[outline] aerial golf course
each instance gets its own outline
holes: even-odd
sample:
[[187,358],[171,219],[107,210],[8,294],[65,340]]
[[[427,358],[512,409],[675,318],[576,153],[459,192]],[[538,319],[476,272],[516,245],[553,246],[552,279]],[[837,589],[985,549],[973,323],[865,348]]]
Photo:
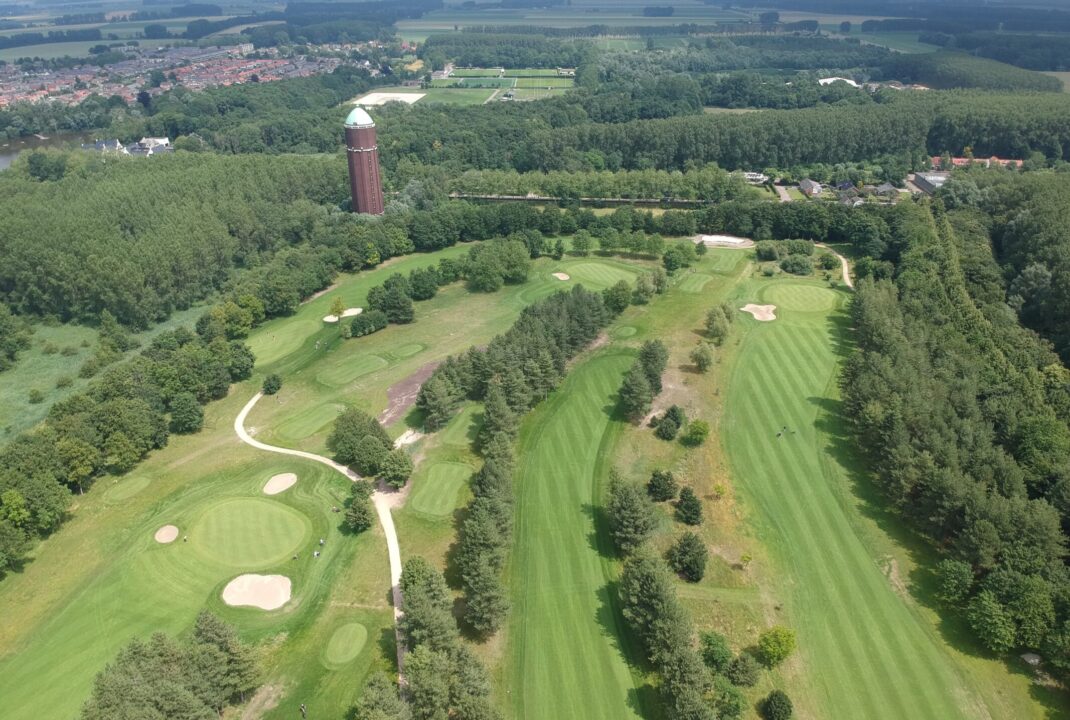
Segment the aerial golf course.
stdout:
[[[1026,677],[1010,673],[1003,664],[957,650],[936,613],[913,597],[913,548],[899,544],[895,523],[874,512],[837,418],[837,368],[845,353],[847,291],[816,278],[760,277],[750,250],[715,249],[673,279],[669,293],[625,311],[594,347],[577,357],[560,388],[523,420],[517,452],[515,536],[506,571],[512,609],[503,632],[474,648],[492,671],[495,704],[510,718],[660,718],[650,670],[625,628],[615,591],[619,569],[600,512],[611,467],[635,479],[669,466],[702,497],[707,519],[700,531],[712,552],[705,580],[679,589],[699,628],[722,631],[738,651],[774,622],[798,632],[799,653],[753,688],[753,700],[779,686],[792,694],[800,717],[933,718],[1045,718]],[[600,290],[652,268],[651,261],[591,256],[536,260],[528,282],[483,295],[452,284],[416,307],[416,322],[347,341],[321,320],[336,297],[357,308],[385,277],[466,252],[461,248],[408,257],[342,280],[292,316],[263,324],[248,340],[257,358],[256,375],[207,408],[205,427],[199,434],[177,437],[126,476],[104,480],[77,500],[71,521],[38,548],[34,561],[0,585],[0,691],[6,719],[74,717],[96,674],[132,636],[185,632],[206,605],[259,645],[265,674],[252,717],[294,718],[304,702],[311,717],[342,718],[371,669],[396,670],[387,547],[379,527],[356,537],[341,531],[337,512],[349,492],[347,479],[318,463],[262,452],[239,441],[233,422],[268,372],[282,376],[283,389],[254,406],[244,426],[258,441],[324,455],[331,423],[345,405],[377,415],[391,409],[394,389],[423,368],[504,332],[527,304],[577,283]],[[470,404],[445,427],[409,446],[416,466],[404,503],[394,513],[403,559],[419,554],[445,569],[471,474],[481,462],[471,447],[482,413]],[[676,402],[714,426],[709,442],[690,451],[616,418],[615,394],[640,342],[657,337],[671,349],[665,390],[655,408]],[[776,305],[776,319],[765,323],[739,312],[712,372],[698,375],[687,360],[709,307],[722,301]],[[292,597],[276,610],[226,605],[223,587],[243,573],[287,576]],[[419,427],[417,415],[404,411],[386,422],[392,438]],[[294,485],[271,496],[264,491],[271,477],[294,473]],[[679,526],[665,510],[658,541],[667,544]],[[172,542],[158,542],[153,534],[168,524],[179,528]]]

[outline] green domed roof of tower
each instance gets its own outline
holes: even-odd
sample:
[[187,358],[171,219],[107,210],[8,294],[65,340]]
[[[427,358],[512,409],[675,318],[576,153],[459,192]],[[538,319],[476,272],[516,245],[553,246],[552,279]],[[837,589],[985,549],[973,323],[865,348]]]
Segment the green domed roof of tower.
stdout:
[[368,113],[362,107],[355,107],[346,118],[345,125],[352,127],[374,127],[374,122]]

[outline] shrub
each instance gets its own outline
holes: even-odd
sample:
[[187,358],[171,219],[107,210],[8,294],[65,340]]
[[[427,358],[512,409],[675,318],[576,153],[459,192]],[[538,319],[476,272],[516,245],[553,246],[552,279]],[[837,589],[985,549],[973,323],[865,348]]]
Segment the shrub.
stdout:
[[705,441],[709,434],[710,428],[707,422],[702,420],[696,420],[688,424],[686,431],[681,437],[681,442],[687,446],[694,447],[700,445]]
[[269,374],[262,383],[262,392],[267,395],[274,395],[281,389],[282,383],[281,377],[276,374]]
[[350,324],[350,332],[352,337],[361,337],[375,332],[385,328],[388,323],[388,318],[385,312],[378,310],[370,310],[359,315],[355,316]]
[[662,502],[675,499],[678,489],[676,481],[671,471],[654,470],[647,485],[647,491],[651,498],[658,502]]
[[698,582],[703,578],[708,557],[708,551],[701,539],[694,532],[685,532],[668,552],[668,559],[671,567],[685,579],[691,582]]
[[713,671],[717,673],[724,672],[734,658],[726,638],[717,632],[710,631],[701,634],[701,650],[704,663]]
[[718,720],[738,720],[742,718],[748,706],[748,702],[745,694],[722,675],[716,675],[713,680],[713,698]]
[[34,388],[28,392],[28,400],[30,404],[40,404],[44,399],[44,395],[42,391],[38,389]]
[[814,252],[814,245],[812,241],[798,239],[784,241],[784,246],[787,255],[800,255],[811,256]]
[[370,499],[373,490],[370,482],[366,480],[359,480],[351,483],[351,494],[350,501],[345,514],[345,526],[352,532],[360,533],[370,528],[374,522],[374,513]]
[[812,274],[813,270],[813,266],[810,258],[805,255],[799,254],[795,254],[784,258],[780,263],[780,268],[785,272],[797,275],[804,276]]
[[840,265],[839,259],[835,256],[829,253],[826,253],[821,255],[819,262],[821,268],[825,270],[832,270],[837,269]]
[[675,439],[680,427],[673,418],[666,415],[659,419],[655,427],[655,435],[660,439],[668,441]]
[[793,706],[788,696],[782,690],[773,690],[765,699],[761,705],[761,711],[762,717],[766,720],[787,720],[792,717],[793,711]]
[[757,259],[761,261],[777,261],[780,257],[779,246],[777,242],[769,240],[764,240],[756,243],[755,247],[756,251]]
[[690,487],[684,487],[681,491],[676,510],[676,514],[679,520],[689,525],[696,526],[702,524],[702,508],[700,500]]
[[969,564],[953,559],[945,559],[937,565],[937,574],[940,585],[937,595],[942,602],[953,606],[962,602],[968,598],[974,582],[974,573],[972,568]]
[[750,687],[756,684],[759,678],[760,672],[760,667],[758,662],[748,653],[740,653],[728,666],[725,670],[725,676],[735,685],[742,687]]
[[759,657],[766,666],[772,668],[783,662],[794,650],[796,646],[795,632],[788,628],[777,626],[761,634],[758,641]]

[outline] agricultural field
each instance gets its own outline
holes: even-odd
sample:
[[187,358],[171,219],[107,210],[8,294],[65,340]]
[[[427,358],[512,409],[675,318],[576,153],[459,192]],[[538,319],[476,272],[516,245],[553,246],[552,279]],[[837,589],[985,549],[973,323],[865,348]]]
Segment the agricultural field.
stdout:
[[1047,71],[1043,73],[1058,78],[1063,84],[1064,92],[1070,92],[1070,72]]

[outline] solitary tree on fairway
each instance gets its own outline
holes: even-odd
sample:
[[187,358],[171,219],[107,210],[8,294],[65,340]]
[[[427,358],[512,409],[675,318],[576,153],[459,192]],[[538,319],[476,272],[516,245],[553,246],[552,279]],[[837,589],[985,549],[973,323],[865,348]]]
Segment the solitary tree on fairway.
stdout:
[[725,674],[732,683],[738,686],[745,687],[750,687],[757,683],[761,670],[760,666],[753,656],[746,652],[743,652],[731,662],[725,670]]
[[406,483],[413,472],[413,464],[407,453],[403,449],[399,448],[386,453],[379,464],[379,475],[383,481],[395,488],[402,488]]
[[685,487],[681,490],[679,500],[677,506],[676,513],[679,520],[689,525],[696,526],[702,524],[702,508],[701,501],[690,487]]
[[714,361],[714,353],[706,343],[700,343],[691,351],[690,356],[691,361],[699,372],[704,373],[708,371],[712,366]]
[[346,308],[340,296],[336,296],[333,300],[330,309],[330,314],[334,315],[337,318],[341,318]]
[[720,306],[715,306],[708,311],[705,323],[707,336],[717,345],[721,345],[728,335],[730,328],[730,323],[724,309]]
[[269,374],[263,382],[262,389],[263,393],[267,395],[274,395],[281,389],[282,383],[281,377],[276,374]]

